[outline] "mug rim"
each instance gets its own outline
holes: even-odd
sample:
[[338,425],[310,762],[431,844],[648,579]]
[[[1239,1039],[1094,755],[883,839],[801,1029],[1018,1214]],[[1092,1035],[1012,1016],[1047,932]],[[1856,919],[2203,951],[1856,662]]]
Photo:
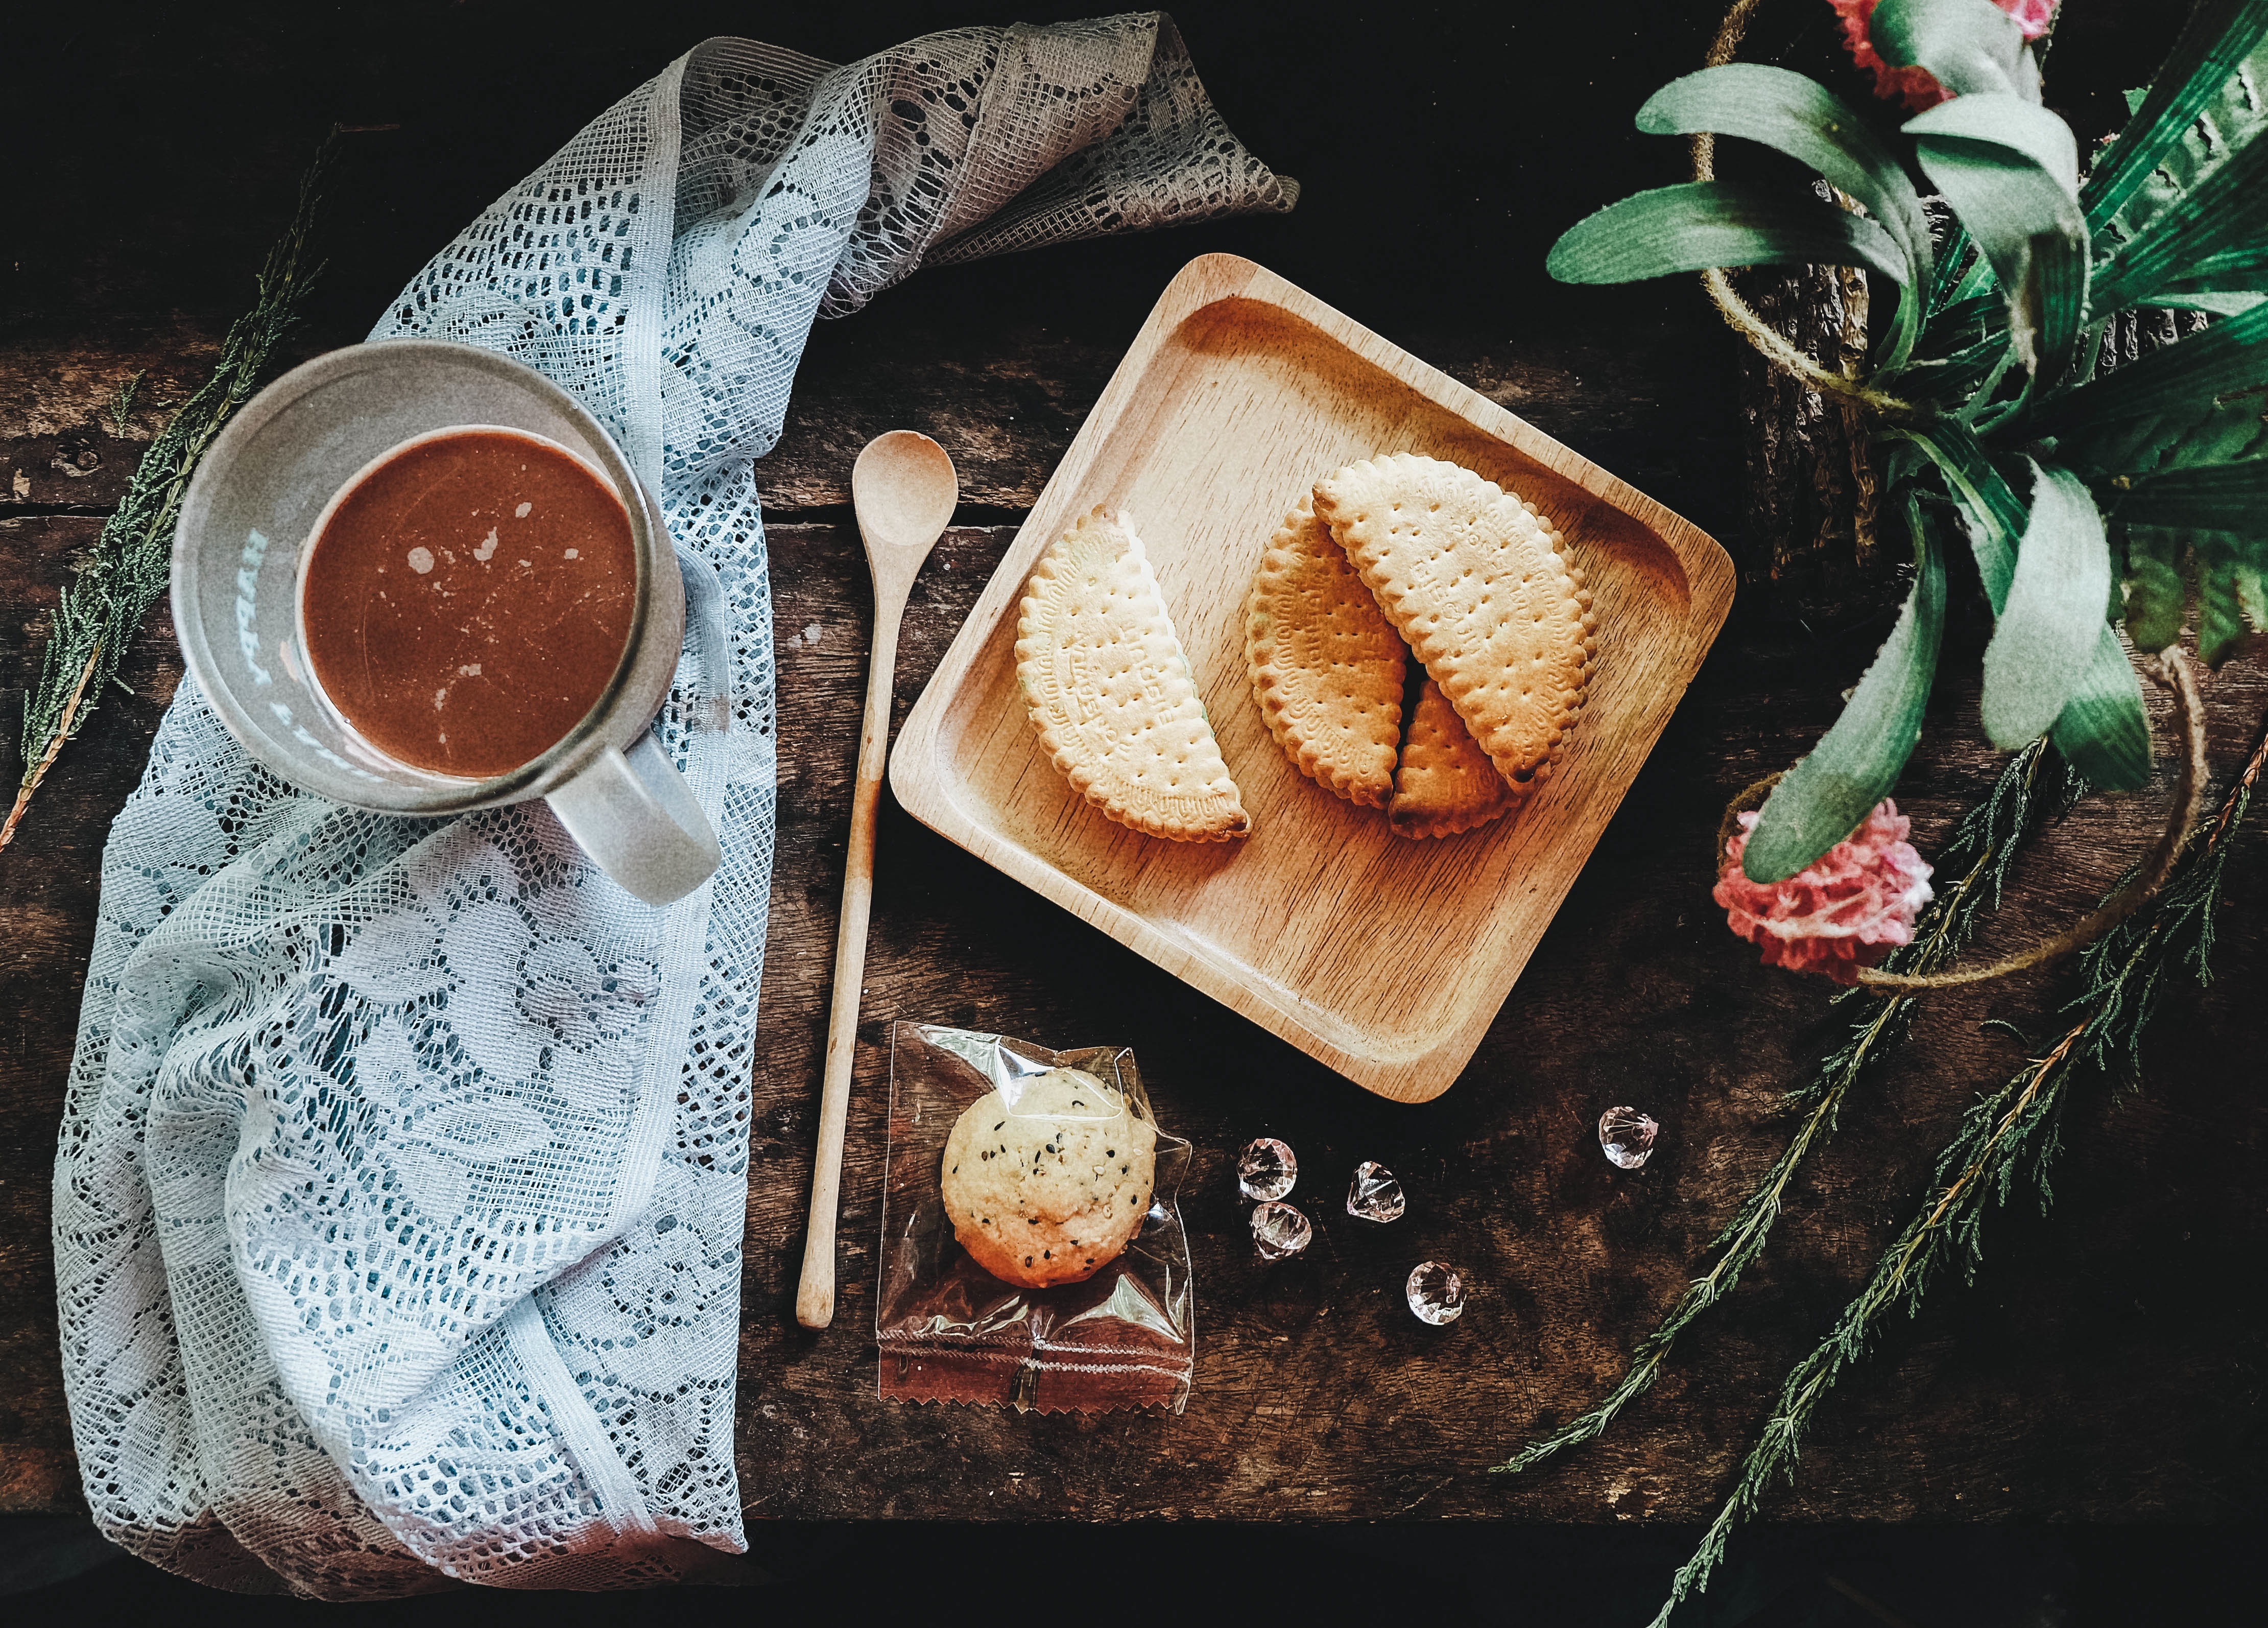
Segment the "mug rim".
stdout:
[[[644,600],[634,593],[631,635],[626,637],[616,667],[585,713],[546,749],[504,775],[482,777],[452,775],[410,763],[379,747],[355,723],[320,680],[306,635],[307,565],[326,527],[345,499],[379,468],[420,445],[450,436],[475,433],[504,435],[529,441],[561,455],[592,476],[618,503],[635,534],[630,504],[606,473],[571,448],[540,432],[509,425],[463,422],[417,432],[377,454],[350,475],[328,498],[298,545],[294,563],[293,630],[299,660],[306,667],[303,681],[331,718],[355,745],[372,754],[388,767],[425,779],[441,792],[476,788],[491,780],[506,778],[541,761],[598,725],[611,700],[626,681],[637,641],[634,633],[642,624]],[[633,546],[634,564],[640,584],[648,567],[644,551]]]
[[[195,541],[206,535],[215,497],[255,436],[313,390],[357,372],[415,365],[419,353],[503,375],[574,424],[605,456],[594,460],[559,448],[603,476],[630,517],[636,566],[630,630],[608,683],[578,724],[542,753],[505,773],[476,780],[441,777],[379,753],[388,767],[425,782],[413,790],[393,779],[378,783],[402,796],[382,801],[328,788],[317,793],[348,807],[409,816],[447,815],[527,799],[568,782],[615,745],[605,727],[640,666],[655,605],[657,572],[666,534],[645,490],[613,435],[579,401],[553,380],[507,355],[471,345],[427,338],[400,338],[340,347],[298,365],[267,385],[225,424],[199,464],[184,498],[173,540],[170,594],[177,636],[188,673],[196,678],[217,717],[251,756],[289,783],[306,789],[297,763],[272,751],[232,686],[223,681],[195,600]],[[366,463],[330,495],[306,535],[293,541],[293,618],[296,635],[306,549],[336,499],[370,471]],[[389,448],[374,463],[430,434],[475,428],[497,429],[557,446],[543,434],[511,426],[454,424],[434,426]],[[338,715],[319,683],[306,685],[333,716]]]

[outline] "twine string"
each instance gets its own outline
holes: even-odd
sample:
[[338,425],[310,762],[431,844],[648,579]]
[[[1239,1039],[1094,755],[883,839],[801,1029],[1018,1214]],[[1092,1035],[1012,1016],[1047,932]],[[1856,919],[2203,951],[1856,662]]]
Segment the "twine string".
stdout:
[[1756,781],[1738,792],[1727,806],[1717,831],[1714,852],[1716,867],[1720,873],[1726,863],[1727,847],[1736,829],[1739,816],[1743,813],[1761,807],[1761,800],[1784,777],[1786,771],[1777,771]]
[[[1711,269],[1701,273],[1705,291],[1729,325],[1771,364],[1815,392],[1840,396],[1889,419],[1922,416],[1917,406],[1817,363],[1757,314],[1735,291],[1723,269]],[[1723,19],[1705,58],[1705,67],[1724,66],[1732,61],[1761,0],[1736,0]],[[1704,182],[1714,180],[1714,134],[1701,132],[1690,137],[1694,180]],[[1915,298],[1913,290],[1901,291],[1901,298]]]

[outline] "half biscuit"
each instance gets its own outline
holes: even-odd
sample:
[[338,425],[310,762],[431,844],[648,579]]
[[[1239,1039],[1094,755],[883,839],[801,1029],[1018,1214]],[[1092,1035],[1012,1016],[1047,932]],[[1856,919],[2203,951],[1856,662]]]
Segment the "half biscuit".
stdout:
[[1393,831],[1414,838],[1446,836],[1473,829],[1518,807],[1524,798],[1497,771],[1429,674],[1413,710],[1408,739],[1402,750],[1388,818]]
[[1594,641],[1590,597],[1557,531],[1529,505],[1469,469],[1405,453],[1351,464],[1315,484],[1314,504],[1383,610],[1503,777],[1521,794],[1547,777],[1551,761],[1583,707]]
[[1383,808],[1393,792],[1406,669],[1406,649],[1341,549],[1305,497],[1278,529],[1256,574],[1247,602],[1245,653],[1254,698],[1272,736],[1296,768],[1332,792],[1359,805]]
[[1043,749],[1075,790],[1114,821],[1149,835],[1177,841],[1225,841],[1248,835],[1252,824],[1225,764],[1140,540],[1127,516],[1098,506],[1048,549],[1027,584],[1015,649],[1020,687]]

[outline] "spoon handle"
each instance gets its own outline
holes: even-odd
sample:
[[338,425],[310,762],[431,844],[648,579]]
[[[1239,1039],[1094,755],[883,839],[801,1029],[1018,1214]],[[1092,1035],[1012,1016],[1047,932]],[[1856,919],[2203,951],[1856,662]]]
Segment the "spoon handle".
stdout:
[[818,1139],[806,1244],[796,1302],[797,1321],[806,1328],[823,1329],[830,1323],[835,1304],[836,1239],[840,1181],[873,888],[876,817],[884,770],[903,594],[889,595],[878,586],[876,615],[857,770],[836,946]]

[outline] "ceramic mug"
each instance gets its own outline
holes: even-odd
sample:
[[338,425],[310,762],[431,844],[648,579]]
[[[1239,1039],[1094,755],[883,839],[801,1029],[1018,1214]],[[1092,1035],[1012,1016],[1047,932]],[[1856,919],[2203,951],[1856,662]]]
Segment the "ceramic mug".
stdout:
[[[238,412],[208,450],[184,498],[173,553],[172,608],[187,665],[225,726],[255,759],[291,783],[336,802],[390,814],[438,817],[541,797],[592,859],[635,896],[657,906],[692,892],[718,868],[721,851],[703,810],[649,728],[670,689],[683,638],[686,594],[660,512],[607,431],[564,391],[533,369],[492,351],[432,340],[398,340],[348,347],[315,358],[277,379]],[[404,443],[446,428],[513,430],[549,441],[602,477],[622,499],[630,521],[637,569],[631,630],[609,684],[580,722],[542,754],[505,773],[476,781],[438,775],[385,757],[348,727],[311,681],[298,630],[298,572],[320,515],[357,476]]]

